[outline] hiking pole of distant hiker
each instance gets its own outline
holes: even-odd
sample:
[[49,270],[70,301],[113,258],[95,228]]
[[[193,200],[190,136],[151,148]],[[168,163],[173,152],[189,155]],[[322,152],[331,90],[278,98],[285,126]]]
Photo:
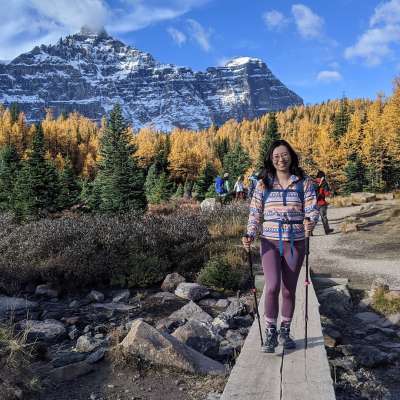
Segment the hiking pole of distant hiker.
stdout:
[[[307,330],[308,326],[308,286],[310,285],[309,274],[309,253],[310,233],[306,229],[305,234],[305,249],[306,267],[305,286],[305,291],[306,289],[305,296],[305,349],[307,349],[308,343],[308,334]],[[310,218],[306,217],[305,220],[310,222]]]
[[[255,277],[253,271],[253,265],[252,261],[251,248],[247,249],[246,250],[248,258],[248,262],[250,271],[250,276],[252,284],[252,290],[254,297],[255,310],[258,321],[259,331],[260,336],[261,346],[263,345],[263,340],[262,331],[259,312],[258,307],[257,297],[257,293],[255,283]],[[245,235],[246,238],[249,238],[249,235]]]

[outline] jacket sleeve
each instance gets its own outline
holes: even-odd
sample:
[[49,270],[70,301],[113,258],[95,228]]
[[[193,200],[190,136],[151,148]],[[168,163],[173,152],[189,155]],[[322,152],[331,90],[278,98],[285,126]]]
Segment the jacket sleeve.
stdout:
[[255,238],[258,232],[261,222],[262,224],[263,208],[263,196],[265,188],[264,183],[260,180],[259,180],[254,190],[250,205],[249,211],[249,215],[247,229],[247,234],[253,238]]
[[314,227],[317,223],[319,218],[319,209],[317,203],[317,197],[312,179],[307,176],[304,181],[304,209],[305,217],[308,217],[313,225]]

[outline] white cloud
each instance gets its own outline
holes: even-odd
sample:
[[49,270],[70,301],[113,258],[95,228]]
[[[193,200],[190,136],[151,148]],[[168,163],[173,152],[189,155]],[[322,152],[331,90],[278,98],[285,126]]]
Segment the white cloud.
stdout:
[[104,26],[111,34],[129,32],[141,29],[158,22],[174,19],[212,0],[169,0],[167,6],[165,0],[13,0],[9,2],[0,1],[0,13],[2,20],[0,27],[0,59],[11,59],[20,54],[30,50],[36,45],[54,43],[60,37],[77,32],[83,24],[95,28]]
[[273,30],[279,30],[283,28],[284,26],[288,24],[289,20],[289,19],[285,17],[282,13],[276,10],[270,10],[272,11],[265,12],[262,17],[268,29]]
[[381,4],[376,7],[373,14],[370,19],[370,28],[362,34],[354,45],[345,49],[344,57],[350,60],[358,58],[363,60],[368,66],[375,66],[381,64],[386,57],[392,54],[391,45],[400,42],[400,0],[392,0]]
[[170,35],[174,41],[178,46],[180,46],[186,42],[187,38],[185,34],[179,30],[172,27],[171,27],[167,29],[167,31]]
[[338,71],[330,70],[323,70],[325,71],[320,71],[317,76],[317,80],[321,82],[327,83],[334,82],[342,80],[342,76]]
[[294,17],[297,28],[301,36],[307,39],[318,38],[322,37],[322,33],[324,22],[323,18],[316,14],[308,7],[302,4],[296,4],[292,6],[292,13]]
[[210,30],[206,30],[200,23],[192,19],[187,19],[189,30],[191,36],[200,46],[203,50],[207,52],[211,49],[210,38],[212,32]]

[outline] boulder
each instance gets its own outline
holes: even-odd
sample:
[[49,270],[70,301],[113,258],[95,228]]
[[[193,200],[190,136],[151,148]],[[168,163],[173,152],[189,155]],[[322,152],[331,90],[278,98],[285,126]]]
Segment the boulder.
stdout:
[[372,324],[378,322],[381,318],[381,316],[373,312],[362,312],[354,315],[356,318],[362,321],[367,324]]
[[352,303],[351,296],[348,289],[345,285],[338,285],[328,288],[327,288],[318,293],[318,297],[320,304],[321,312],[328,315],[332,315],[339,316],[348,313],[352,308]]
[[244,340],[242,336],[238,331],[232,330],[228,330],[225,335],[226,340],[228,340],[231,344],[235,351],[240,351],[244,343]]
[[182,283],[186,281],[184,277],[177,273],[171,273],[166,276],[161,286],[161,290],[168,292],[174,292],[180,283]]
[[103,347],[100,348],[91,354],[87,357],[86,362],[90,364],[93,364],[99,361],[104,358],[107,349]]
[[226,299],[220,299],[216,302],[215,307],[218,308],[224,309],[228,307],[230,303],[230,301]]
[[172,335],[183,343],[200,352],[210,357],[214,356],[218,353],[219,343],[222,339],[222,338],[212,332],[209,325],[203,322],[195,320],[190,320],[185,324],[177,328]]
[[92,337],[88,335],[83,335],[78,338],[75,348],[77,352],[86,353],[92,352],[102,346],[105,346],[107,343],[107,341],[102,339]]
[[58,297],[59,293],[60,292],[56,289],[50,284],[41,284],[43,285],[39,285],[36,287],[35,294],[38,296],[43,296],[47,297],[52,298]]
[[177,300],[177,298],[173,293],[167,292],[159,292],[155,294],[151,296],[150,295],[150,299],[154,299],[162,302],[163,303]]
[[8,317],[8,316],[17,314],[26,316],[38,308],[38,303],[27,300],[23,298],[3,296],[0,296],[0,319],[4,317]]
[[219,202],[214,198],[207,198],[201,202],[200,207],[203,212],[208,211],[213,211],[219,208],[221,208],[221,203]]
[[178,285],[175,291],[175,295],[182,298],[189,300],[197,301],[205,297],[209,294],[209,290],[204,286],[196,283],[191,283],[183,282]]
[[355,232],[359,230],[359,224],[355,223],[345,222],[341,224],[340,229],[342,233],[348,233]]
[[357,363],[363,366],[368,368],[372,368],[380,365],[384,365],[392,361],[393,357],[371,345],[347,345],[343,346],[339,346],[336,348],[341,350],[345,356],[354,356]]
[[129,300],[130,295],[130,291],[127,289],[119,291],[113,296],[113,298],[112,302],[117,303],[121,302],[125,302]]
[[87,298],[91,301],[96,302],[102,302],[104,299],[104,294],[98,291],[94,290],[93,290],[88,294]]
[[194,319],[201,322],[212,322],[212,317],[202,309],[202,308],[192,301],[191,301],[180,309],[172,313],[168,318],[170,321],[181,320],[186,320],[186,321]]
[[200,306],[212,307],[216,306],[217,300],[215,299],[210,298],[206,298],[199,301],[199,303]]
[[351,197],[352,202],[354,205],[358,205],[371,202],[376,201],[376,196],[374,193],[362,192],[355,192],[357,193],[352,193],[350,197]]
[[72,351],[67,351],[65,352],[61,352],[57,354],[55,358],[52,359],[51,363],[53,367],[58,368],[67,365],[83,361],[86,357],[86,354]]
[[342,337],[341,333],[337,330],[330,326],[326,326],[323,328],[324,342],[325,346],[328,347],[332,348],[337,346],[337,345],[341,343]]
[[128,334],[120,345],[124,353],[139,355],[150,362],[155,364],[177,368],[192,373],[219,375],[226,375],[225,366],[207,357],[186,345],[167,333],[161,333],[143,321],[138,319],[133,324]]
[[126,312],[137,309],[139,307],[136,305],[128,305],[128,304],[112,302],[113,303],[93,303],[92,306],[97,309],[103,309],[111,311]]
[[28,335],[28,341],[33,341],[37,340],[41,341],[52,342],[62,338],[66,335],[66,329],[63,323],[56,320],[48,319],[43,321],[33,320],[25,320],[20,322],[19,326],[21,330],[26,330]]
[[91,364],[86,363],[85,361],[75,363],[71,364],[61,367],[53,369],[49,374],[48,377],[51,382],[58,382],[71,381],[79,377],[87,374],[94,371],[95,367]]

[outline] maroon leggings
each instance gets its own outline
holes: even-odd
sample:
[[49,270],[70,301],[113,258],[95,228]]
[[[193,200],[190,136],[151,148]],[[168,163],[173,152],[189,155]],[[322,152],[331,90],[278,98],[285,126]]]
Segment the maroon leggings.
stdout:
[[305,254],[305,244],[304,240],[294,242],[293,256],[291,253],[290,241],[283,241],[283,257],[280,256],[279,249],[279,241],[261,238],[261,260],[264,273],[266,289],[265,298],[265,317],[267,322],[271,322],[277,319],[279,310],[279,295],[282,281],[282,312],[281,310],[282,319],[288,321],[292,319],[294,313],[296,288],[299,275]]

